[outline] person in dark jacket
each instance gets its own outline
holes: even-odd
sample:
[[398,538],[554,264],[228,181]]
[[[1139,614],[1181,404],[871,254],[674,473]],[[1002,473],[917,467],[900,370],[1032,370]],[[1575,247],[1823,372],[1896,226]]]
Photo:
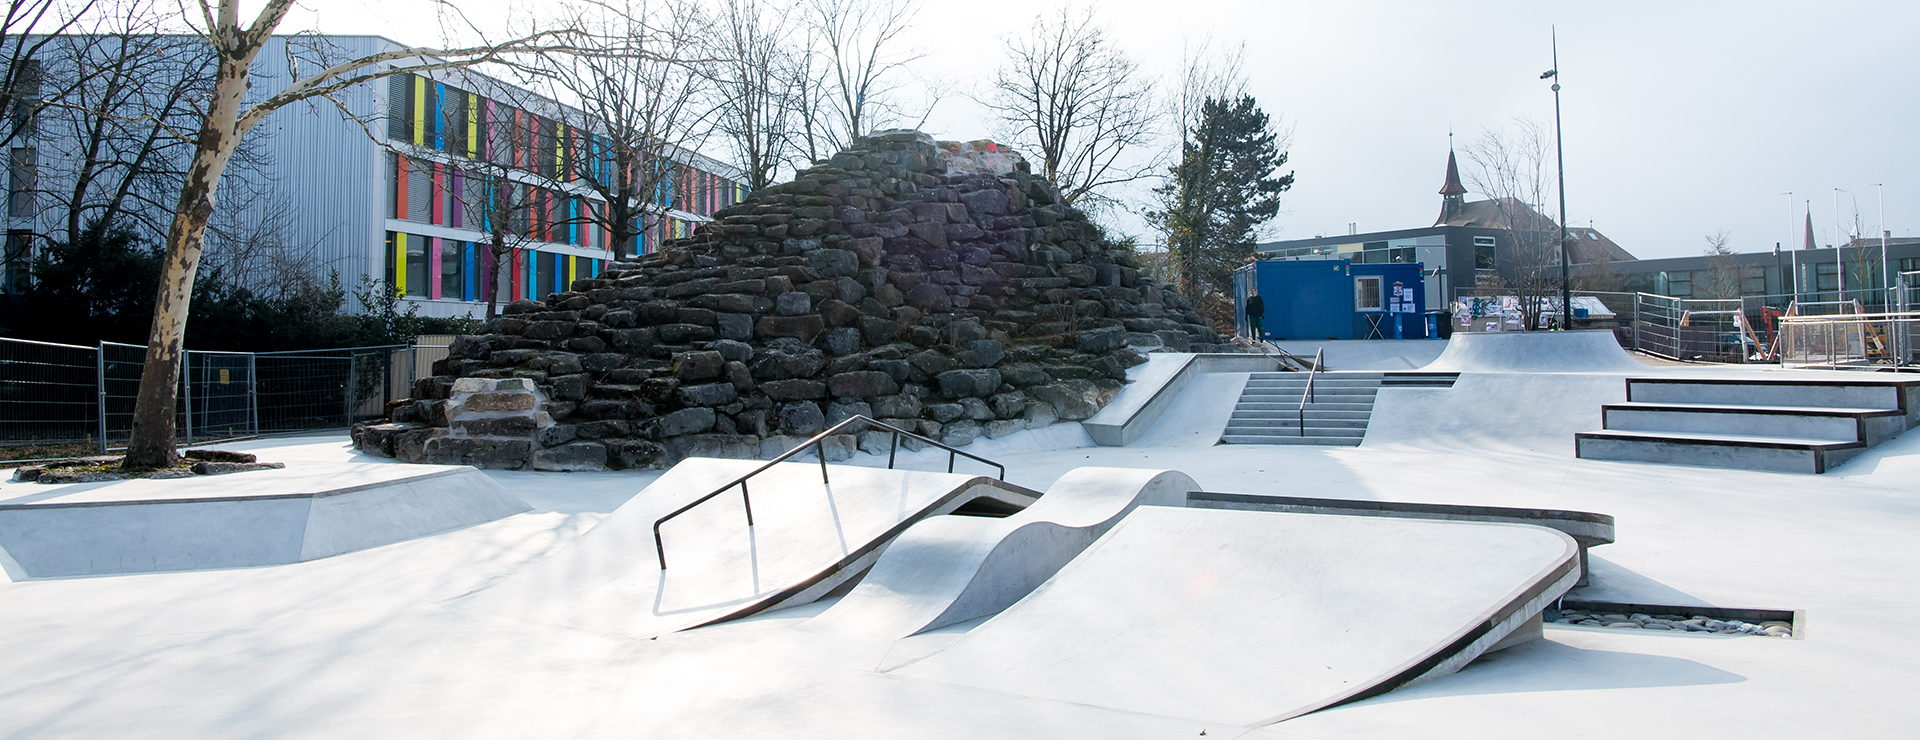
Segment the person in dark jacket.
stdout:
[[1257,286],[1249,286],[1249,296],[1245,305],[1245,312],[1248,322],[1252,339],[1256,341],[1262,341],[1264,337],[1261,324],[1264,316],[1264,306],[1262,298],[1257,294]]

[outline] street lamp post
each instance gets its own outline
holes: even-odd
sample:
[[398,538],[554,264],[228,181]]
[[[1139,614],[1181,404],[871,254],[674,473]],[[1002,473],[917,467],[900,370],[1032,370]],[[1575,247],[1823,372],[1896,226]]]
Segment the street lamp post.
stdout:
[[1571,330],[1573,316],[1570,291],[1570,259],[1567,235],[1566,200],[1564,190],[1564,153],[1561,126],[1560,84],[1558,78],[1557,47],[1557,29],[1552,30],[1553,68],[1542,74],[1540,79],[1553,79],[1552,89],[1555,101],[1556,156],[1558,173],[1559,217],[1559,239],[1562,280],[1562,330]]

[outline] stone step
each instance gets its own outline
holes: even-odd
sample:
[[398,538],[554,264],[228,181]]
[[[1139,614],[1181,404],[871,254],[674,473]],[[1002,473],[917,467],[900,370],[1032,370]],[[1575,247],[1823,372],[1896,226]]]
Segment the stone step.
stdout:
[[1223,434],[1221,441],[1228,444],[1257,445],[1343,446],[1359,446],[1361,438],[1310,436],[1306,437],[1292,436]]
[[[1242,400],[1236,407],[1236,411],[1244,410],[1253,411],[1279,411],[1296,412],[1300,409],[1297,400],[1286,403],[1273,403]],[[1319,402],[1306,405],[1307,410],[1342,411],[1354,411],[1370,413],[1372,408],[1372,403],[1339,403]]]
[[[1367,411],[1323,410],[1309,407],[1304,413],[1306,419],[1334,419],[1366,421],[1371,417]],[[1298,419],[1301,413],[1296,410],[1250,410],[1236,409],[1230,418],[1237,419]]]
[[[1283,418],[1248,418],[1236,415],[1228,423],[1228,429],[1275,428],[1298,429],[1299,420]],[[1355,429],[1364,432],[1368,424],[1368,419],[1329,419],[1308,417],[1306,421],[1308,430],[1317,428],[1328,429]]]

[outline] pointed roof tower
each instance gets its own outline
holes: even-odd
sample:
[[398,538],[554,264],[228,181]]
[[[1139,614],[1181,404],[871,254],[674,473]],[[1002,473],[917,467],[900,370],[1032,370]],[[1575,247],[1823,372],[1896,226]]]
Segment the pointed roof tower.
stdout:
[[1804,243],[1802,249],[1812,250],[1818,247],[1813,228],[1810,211],[1806,217],[1804,232]]
[[1468,191],[1461,183],[1454,151],[1450,145],[1447,165],[1445,182],[1439,192],[1443,197],[1443,207],[1434,225],[1444,225],[1462,213],[1464,205],[1464,194]]

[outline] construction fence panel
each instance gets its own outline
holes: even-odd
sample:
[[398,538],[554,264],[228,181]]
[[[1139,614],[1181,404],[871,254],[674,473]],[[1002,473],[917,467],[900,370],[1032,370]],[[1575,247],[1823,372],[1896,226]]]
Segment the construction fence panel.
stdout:
[[[295,352],[264,353],[185,351],[175,398],[175,432],[183,443],[267,434],[333,430],[384,416],[388,403],[410,396],[420,354],[411,344]],[[129,439],[145,354],[144,346],[103,342],[91,347],[0,338],[0,445],[86,443],[103,452]]]

